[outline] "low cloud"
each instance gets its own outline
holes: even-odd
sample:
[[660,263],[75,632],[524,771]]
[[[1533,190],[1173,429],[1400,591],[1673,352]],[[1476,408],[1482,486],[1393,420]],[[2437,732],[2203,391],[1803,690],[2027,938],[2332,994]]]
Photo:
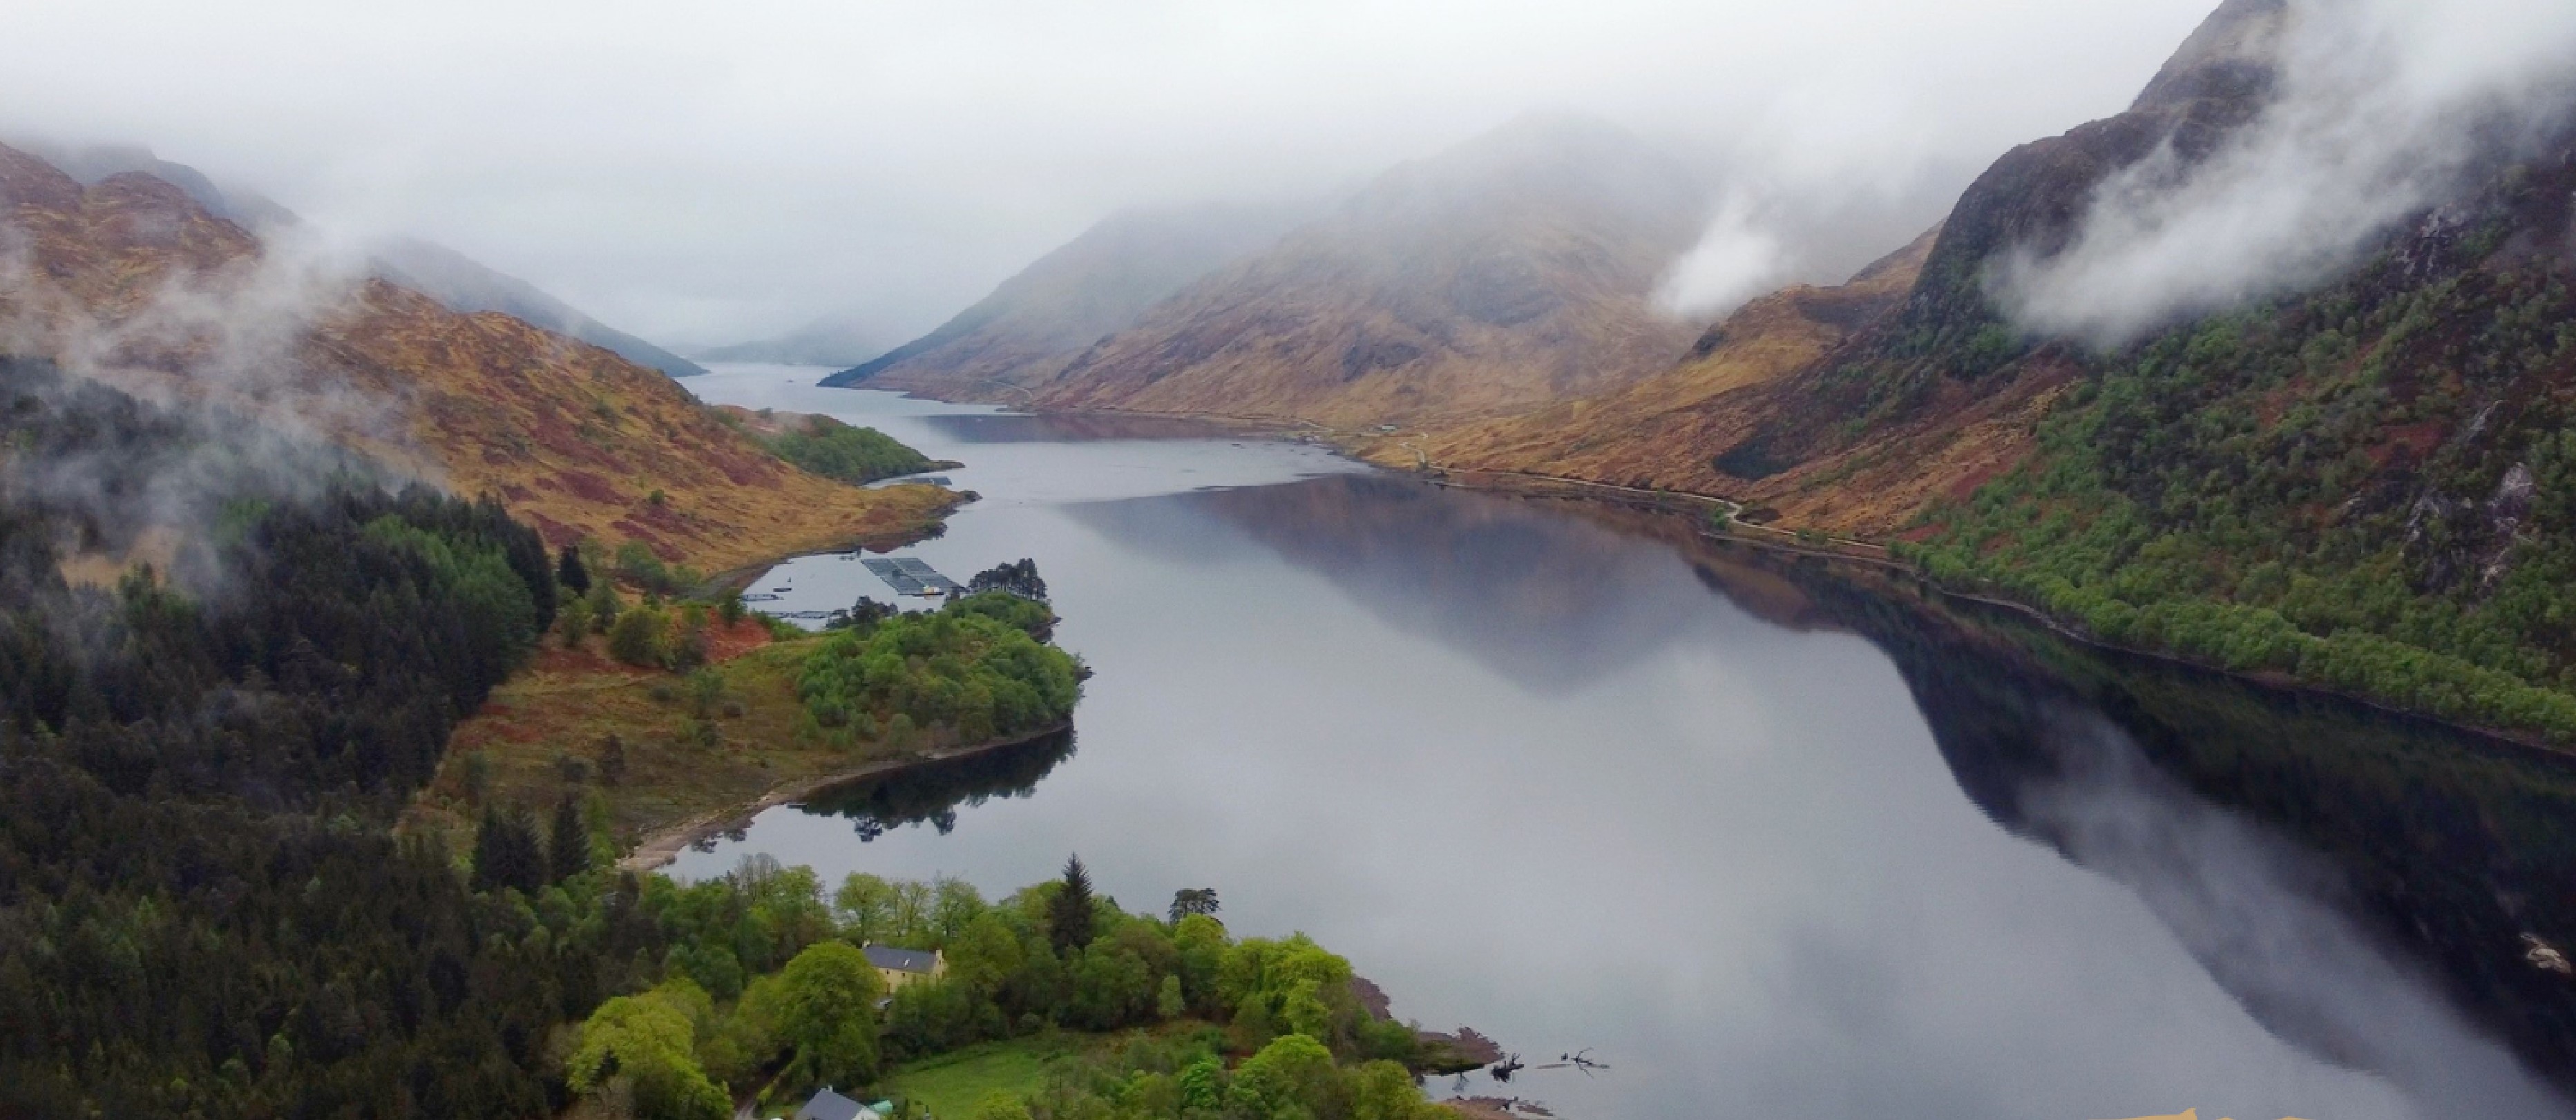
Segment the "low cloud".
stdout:
[[1679,318],[1704,319],[1728,313],[1746,301],[1775,287],[1788,267],[1788,252],[1779,236],[1758,222],[1752,202],[1740,193],[1727,199],[1693,248],[1677,259],[1659,285],[1655,297],[1658,307]]
[[2101,183],[2073,243],[2053,258],[2007,260],[1998,296],[2016,319],[2032,330],[2115,346],[2172,319],[2309,287],[2352,265],[2380,234],[2457,190],[2472,167],[2561,123],[2576,91],[2576,6],[2561,0],[2292,0],[2277,51],[2279,90],[2276,101],[2205,160],[2194,164],[2169,145]]
[[[81,538],[64,542],[71,553],[94,552],[117,561],[149,533],[168,539],[202,539],[220,520],[228,504],[251,494],[276,499],[310,498],[336,479],[373,478],[388,486],[428,474],[424,455],[411,454],[403,404],[308,365],[311,332],[352,311],[360,275],[357,257],[340,244],[286,232],[272,239],[262,252],[204,271],[176,265],[140,301],[96,307],[52,278],[33,239],[17,226],[0,222],[0,355],[44,359],[62,376],[20,367],[0,381],[0,393],[80,410],[107,407],[82,393],[87,382],[110,386],[147,404],[131,430],[105,430],[8,465],[0,481],[17,499],[70,516]],[[403,464],[387,470],[342,446],[397,452]],[[185,436],[132,443],[135,433],[167,430]]]

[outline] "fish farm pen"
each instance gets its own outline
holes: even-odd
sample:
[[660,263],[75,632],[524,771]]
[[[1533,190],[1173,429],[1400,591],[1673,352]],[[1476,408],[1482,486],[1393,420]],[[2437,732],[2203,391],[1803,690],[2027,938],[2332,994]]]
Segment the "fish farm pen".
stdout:
[[866,558],[861,563],[901,595],[912,596],[956,595],[964,590],[962,586],[930,567],[926,562],[912,558]]

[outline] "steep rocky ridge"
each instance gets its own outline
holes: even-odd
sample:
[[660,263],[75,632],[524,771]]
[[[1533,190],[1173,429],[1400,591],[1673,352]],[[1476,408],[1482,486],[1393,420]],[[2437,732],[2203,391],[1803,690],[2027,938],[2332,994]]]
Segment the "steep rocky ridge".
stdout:
[[1105,219],[1003,283],[990,295],[922,337],[825,380],[822,384],[905,390],[948,399],[1011,399],[1052,381],[1097,341],[1135,323],[1140,315],[1191,282],[1274,241],[1307,212],[1302,206],[1210,204],[1126,211]]
[[1397,168],[1273,246],[1193,283],[1079,357],[1035,398],[1044,407],[1289,418],[1343,427],[1496,414],[1613,387],[1661,368],[1689,347],[1690,332],[1652,309],[1650,293],[1665,267],[1698,233],[1705,195],[1691,174],[1642,141],[1612,126],[1582,119],[1530,118],[1438,156]]
[[209,398],[277,422],[317,429],[465,494],[493,493],[557,544],[588,535],[610,543],[642,540],[668,559],[711,568],[918,527],[950,498],[928,486],[864,492],[798,472],[719,419],[663,374],[500,313],[458,314],[428,297],[379,279],[334,282],[302,273],[237,224],[214,216],[178,187],[141,173],[117,173],[88,186],[28,154],[0,146],[0,349],[43,357],[134,390]]

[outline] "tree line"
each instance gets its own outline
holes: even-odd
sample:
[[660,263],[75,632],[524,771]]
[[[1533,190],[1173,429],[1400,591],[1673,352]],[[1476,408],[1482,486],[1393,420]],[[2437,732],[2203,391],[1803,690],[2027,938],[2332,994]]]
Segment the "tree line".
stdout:
[[[734,1098],[756,1096],[783,1108],[821,1085],[861,1087],[902,1063],[980,1043],[1065,1029],[1105,1032],[1144,1027],[1172,1034],[1175,1043],[1117,1048],[1031,1099],[993,1102],[1006,1116],[1410,1119],[1427,1113],[1408,1065],[1428,1058],[1411,1027],[1375,1016],[1357,999],[1349,962],[1304,938],[1234,938],[1214,916],[1215,892],[1196,888],[1175,897],[1174,920],[1130,913],[1096,891],[1077,856],[1060,877],[992,902],[958,879],[902,883],[854,873],[827,897],[815,873],[754,856],[730,875],[689,885],[651,879],[641,904],[672,936],[663,980],[649,991],[603,1004],[581,1027],[566,1083],[650,1120],[719,1120]],[[871,942],[943,953],[945,974],[888,989],[860,947]]]
[[[0,1023],[0,1115],[531,1116],[563,1103],[546,1045],[550,1031],[639,980],[628,971],[662,939],[636,906],[637,888],[597,888],[578,927],[506,890],[475,891],[444,850],[391,835],[394,812],[434,770],[451,728],[525,657],[556,611],[553,565],[537,536],[493,504],[401,487],[330,449],[298,445],[223,413],[152,405],[30,362],[0,362],[0,780]],[[183,532],[161,569],[136,566],[110,588],[65,579],[66,561],[133,548],[176,518]]]

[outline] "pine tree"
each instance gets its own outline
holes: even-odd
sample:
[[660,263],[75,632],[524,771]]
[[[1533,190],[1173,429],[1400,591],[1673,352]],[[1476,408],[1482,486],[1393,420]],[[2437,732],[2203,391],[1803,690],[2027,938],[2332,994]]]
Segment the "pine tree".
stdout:
[[534,825],[524,808],[505,813],[488,807],[477,830],[474,855],[473,888],[485,891],[508,887],[532,894],[545,883],[546,866],[536,838]]
[[557,583],[577,594],[587,593],[591,585],[591,580],[577,546],[568,543],[562,549],[557,568]]
[[1069,857],[1063,873],[1061,889],[1051,901],[1049,909],[1049,931],[1051,943],[1060,954],[1077,951],[1088,945],[1093,938],[1095,918],[1092,887],[1086,869],[1077,854]]
[[590,868],[590,857],[588,835],[572,797],[568,792],[559,801],[552,818],[548,849],[553,880],[560,881],[582,873]]

